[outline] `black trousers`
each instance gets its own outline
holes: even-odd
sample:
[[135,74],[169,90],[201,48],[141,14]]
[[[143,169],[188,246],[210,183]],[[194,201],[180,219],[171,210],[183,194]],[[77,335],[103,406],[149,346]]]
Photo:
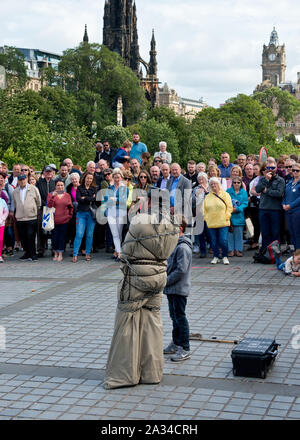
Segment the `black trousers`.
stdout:
[[26,255],[30,258],[36,256],[36,247],[35,243],[37,231],[37,220],[32,220],[30,221],[17,221],[17,226],[22,246]]
[[171,318],[173,325],[172,338],[175,345],[183,347],[184,350],[188,351],[190,350],[189,337],[189,326],[188,321],[186,317],[185,311],[187,302],[187,297],[175,294],[167,294],[170,318]]

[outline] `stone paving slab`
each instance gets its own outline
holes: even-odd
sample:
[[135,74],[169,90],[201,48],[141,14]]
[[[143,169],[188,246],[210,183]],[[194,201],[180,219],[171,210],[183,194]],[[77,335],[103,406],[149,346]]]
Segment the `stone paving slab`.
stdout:
[[[265,380],[250,378],[237,378],[232,375],[231,352],[233,345],[191,341],[192,358],[181,364],[174,364],[166,356],[163,381],[160,385],[135,387],[109,391],[103,389],[102,385],[114,322],[117,283],[121,278],[119,267],[107,254],[99,253],[88,263],[82,259],[75,265],[67,258],[60,264],[45,258],[34,264],[20,261],[13,257],[5,262],[5,271],[0,271],[0,282],[4,289],[0,297],[0,325],[6,328],[6,351],[0,350],[0,419],[96,419],[100,420],[121,419],[199,420],[206,419],[298,419],[300,415],[300,374],[299,351],[292,348],[292,328],[300,323],[299,297],[300,293],[299,279],[287,277],[270,266],[251,264],[251,255],[246,258],[232,258],[230,267],[220,264],[215,267],[209,265],[209,259],[193,258],[192,289],[187,309],[191,332],[200,333],[205,337],[236,339],[246,336],[275,337],[281,344],[276,362]],[[166,298],[163,299],[162,310],[165,344],[170,341],[171,327]]]

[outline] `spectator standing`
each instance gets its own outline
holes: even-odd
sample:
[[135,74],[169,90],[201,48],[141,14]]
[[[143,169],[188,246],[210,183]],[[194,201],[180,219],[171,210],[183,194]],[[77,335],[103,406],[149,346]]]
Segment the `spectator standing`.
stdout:
[[192,182],[192,190],[198,184],[197,177],[198,174],[196,168],[196,162],[193,160],[189,160],[187,164],[187,173],[183,176]]
[[8,178],[8,183],[15,189],[17,185],[18,181],[18,177],[21,173],[21,168],[20,164],[17,164],[13,165],[12,173]]
[[55,208],[54,219],[55,226],[52,232],[52,247],[54,254],[53,261],[61,262],[63,259],[63,253],[65,249],[67,235],[68,225],[73,215],[73,206],[71,198],[69,193],[65,191],[65,183],[61,180],[57,180],[56,183],[55,191],[49,194],[47,198],[47,206],[50,208]]
[[8,216],[9,212],[7,205],[4,199],[0,197],[0,263],[3,263],[4,261],[2,257],[3,245],[4,241],[4,237],[5,223]]
[[228,233],[228,256],[231,257],[235,255],[239,257],[243,257],[243,231],[245,224],[245,218],[244,211],[248,205],[248,195],[246,191],[242,188],[242,178],[237,176],[233,178],[232,183],[232,187],[227,190],[227,191],[231,197],[233,209],[231,217],[231,223],[233,227],[233,231]]
[[66,190],[67,186],[71,183],[69,176],[68,167],[63,161],[60,165],[58,174],[57,175],[55,179],[55,183],[59,180],[64,182],[64,186]]
[[163,163],[167,162],[170,165],[172,162],[172,157],[171,153],[167,152],[167,144],[165,141],[161,141],[159,144],[160,151],[156,152],[155,151],[154,158],[159,157],[162,161]]
[[286,186],[283,201],[283,208],[285,212],[291,238],[291,242],[294,246],[294,250],[300,249],[300,163],[294,163],[292,169],[294,177]]
[[37,235],[38,239],[37,238],[38,257],[41,258],[43,257],[48,239],[47,235],[42,228],[42,224],[43,208],[47,203],[47,198],[49,193],[55,191],[55,179],[54,181],[55,172],[54,168],[49,165],[44,168],[43,173],[44,177],[40,177],[36,185],[36,187],[39,191],[42,203],[38,213]]
[[162,175],[159,186],[161,190],[162,189],[166,189],[167,187],[168,182],[170,178],[170,167],[168,163],[163,163],[161,167],[161,173]]
[[106,161],[109,167],[112,167],[113,156],[114,157],[116,153],[116,150],[111,148],[110,144],[108,141],[104,141],[103,144],[103,150],[100,155],[100,160],[102,159]]
[[220,177],[221,173],[220,169],[218,168],[216,164],[211,164],[213,165],[209,165],[207,174],[209,179],[213,177],[217,177],[218,178],[222,189],[225,191],[227,190],[227,180],[224,178],[222,178]]
[[97,163],[99,162],[102,151],[103,153],[104,148],[103,144],[98,140],[97,140],[94,145],[94,147],[96,151],[94,162]]
[[211,239],[211,244],[213,251],[213,259],[210,264],[217,264],[219,261],[219,249],[221,246],[222,254],[223,264],[229,265],[228,254],[228,232],[230,224],[230,220],[233,207],[230,195],[221,188],[219,179],[213,176],[209,181],[209,194],[205,197],[204,204],[204,219],[208,226]]
[[152,186],[156,187],[160,187],[161,178],[160,177],[160,170],[158,166],[154,165],[153,165],[150,170],[150,174],[151,178]]
[[127,202],[129,191],[128,187],[124,185],[122,181],[123,177],[121,170],[116,168],[113,172],[113,178],[114,182],[112,186],[108,188],[107,193],[104,199],[104,203],[107,209],[107,216],[108,222],[111,232],[113,239],[115,249],[113,257],[117,262],[120,261],[121,250],[122,234],[123,228],[127,221]]
[[73,161],[69,158],[66,158],[63,162],[67,165],[68,169],[68,172],[70,176],[73,173],[77,173],[80,177],[82,173],[80,170],[73,165]]
[[36,262],[37,260],[35,241],[37,230],[38,214],[42,203],[40,194],[36,186],[28,184],[28,177],[24,175],[18,175],[18,185],[13,194],[15,209],[15,215],[19,234],[24,252],[24,255],[19,259]]
[[285,163],[286,174],[285,177],[285,183],[287,184],[293,180],[294,180],[294,177],[292,169],[293,169],[293,165],[297,162],[295,160],[291,159],[287,159]]
[[260,193],[259,217],[262,239],[262,250],[266,249],[269,244],[275,240],[280,241],[280,230],[281,224],[282,206],[281,204],[285,188],[285,182],[283,178],[276,175],[276,162],[275,161],[269,161],[269,165],[263,164],[264,166],[263,176],[259,181],[255,188],[256,193]]
[[148,152],[147,146],[144,143],[140,142],[140,137],[139,133],[133,133],[132,140],[133,144],[131,149],[130,152],[130,158],[132,159],[134,158],[139,160],[140,164],[142,164],[142,160],[141,155],[146,152]]
[[140,173],[141,169],[140,162],[136,159],[131,159],[130,163],[132,174],[132,182],[135,186],[138,182],[138,177]]
[[80,184],[80,177],[78,173],[71,173],[70,178],[71,182],[66,189],[67,192],[70,196],[72,202],[73,210],[72,218],[70,220],[68,224],[67,239],[67,243],[70,243],[70,246],[73,247],[73,245],[76,233],[76,219],[78,203],[76,198],[77,190]]
[[217,167],[219,168],[221,173],[220,176],[222,178],[230,179],[230,175],[231,169],[234,165],[234,164],[230,162],[230,157],[228,153],[227,152],[223,152],[221,155],[221,164]]
[[237,158],[237,162],[241,169],[243,173],[244,176],[244,169],[247,162],[247,156],[244,154],[239,154]]
[[82,178],[81,185],[77,188],[76,199],[78,203],[76,223],[76,233],[73,250],[73,261],[75,264],[78,260],[79,249],[85,232],[86,230],[86,261],[91,261],[91,254],[93,239],[93,234],[95,226],[95,221],[92,215],[90,208],[95,202],[96,200],[97,187],[94,174],[87,171]]
[[191,208],[192,184],[191,180],[184,177],[181,173],[181,166],[177,163],[173,163],[171,166],[171,177],[167,183],[167,188],[170,194],[170,203],[171,213],[176,211],[176,209],[180,211],[181,214],[185,213],[185,220],[190,223],[192,216]]
[[[205,258],[207,253],[206,239],[210,242],[209,234],[206,222],[204,220],[204,200],[206,196],[209,192],[208,185],[208,177],[206,173],[200,172],[197,177],[198,185],[194,189],[192,194],[192,198],[193,216],[196,220],[195,227],[195,232],[196,230],[193,252],[196,253],[200,253],[200,258]],[[197,231],[203,230],[200,234]]]

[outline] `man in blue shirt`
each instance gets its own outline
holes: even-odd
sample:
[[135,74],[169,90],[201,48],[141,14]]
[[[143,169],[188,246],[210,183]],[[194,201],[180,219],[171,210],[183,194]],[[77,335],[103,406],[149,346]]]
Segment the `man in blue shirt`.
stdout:
[[221,164],[217,167],[219,168],[221,172],[220,177],[223,178],[230,179],[230,174],[231,170],[234,165],[233,163],[230,163],[230,157],[228,153],[227,152],[223,152],[221,155]]
[[148,152],[147,146],[144,143],[140,142],[140,135],[137,133],[133,133],[133,135],[132,139],[133,143],[130,153],[130,158],[133,159],[138,159],[140,163],[141,164],[142,164],[142,160],[141,157],[142,153],[147,152]]

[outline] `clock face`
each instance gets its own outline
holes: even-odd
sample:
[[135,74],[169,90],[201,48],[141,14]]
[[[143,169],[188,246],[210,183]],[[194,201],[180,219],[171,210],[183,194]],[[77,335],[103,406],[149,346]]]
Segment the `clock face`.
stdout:
[[277,56],[273,53],[268,55],[270,56],[268,57],[270,61],[274,61],[276,57]]

